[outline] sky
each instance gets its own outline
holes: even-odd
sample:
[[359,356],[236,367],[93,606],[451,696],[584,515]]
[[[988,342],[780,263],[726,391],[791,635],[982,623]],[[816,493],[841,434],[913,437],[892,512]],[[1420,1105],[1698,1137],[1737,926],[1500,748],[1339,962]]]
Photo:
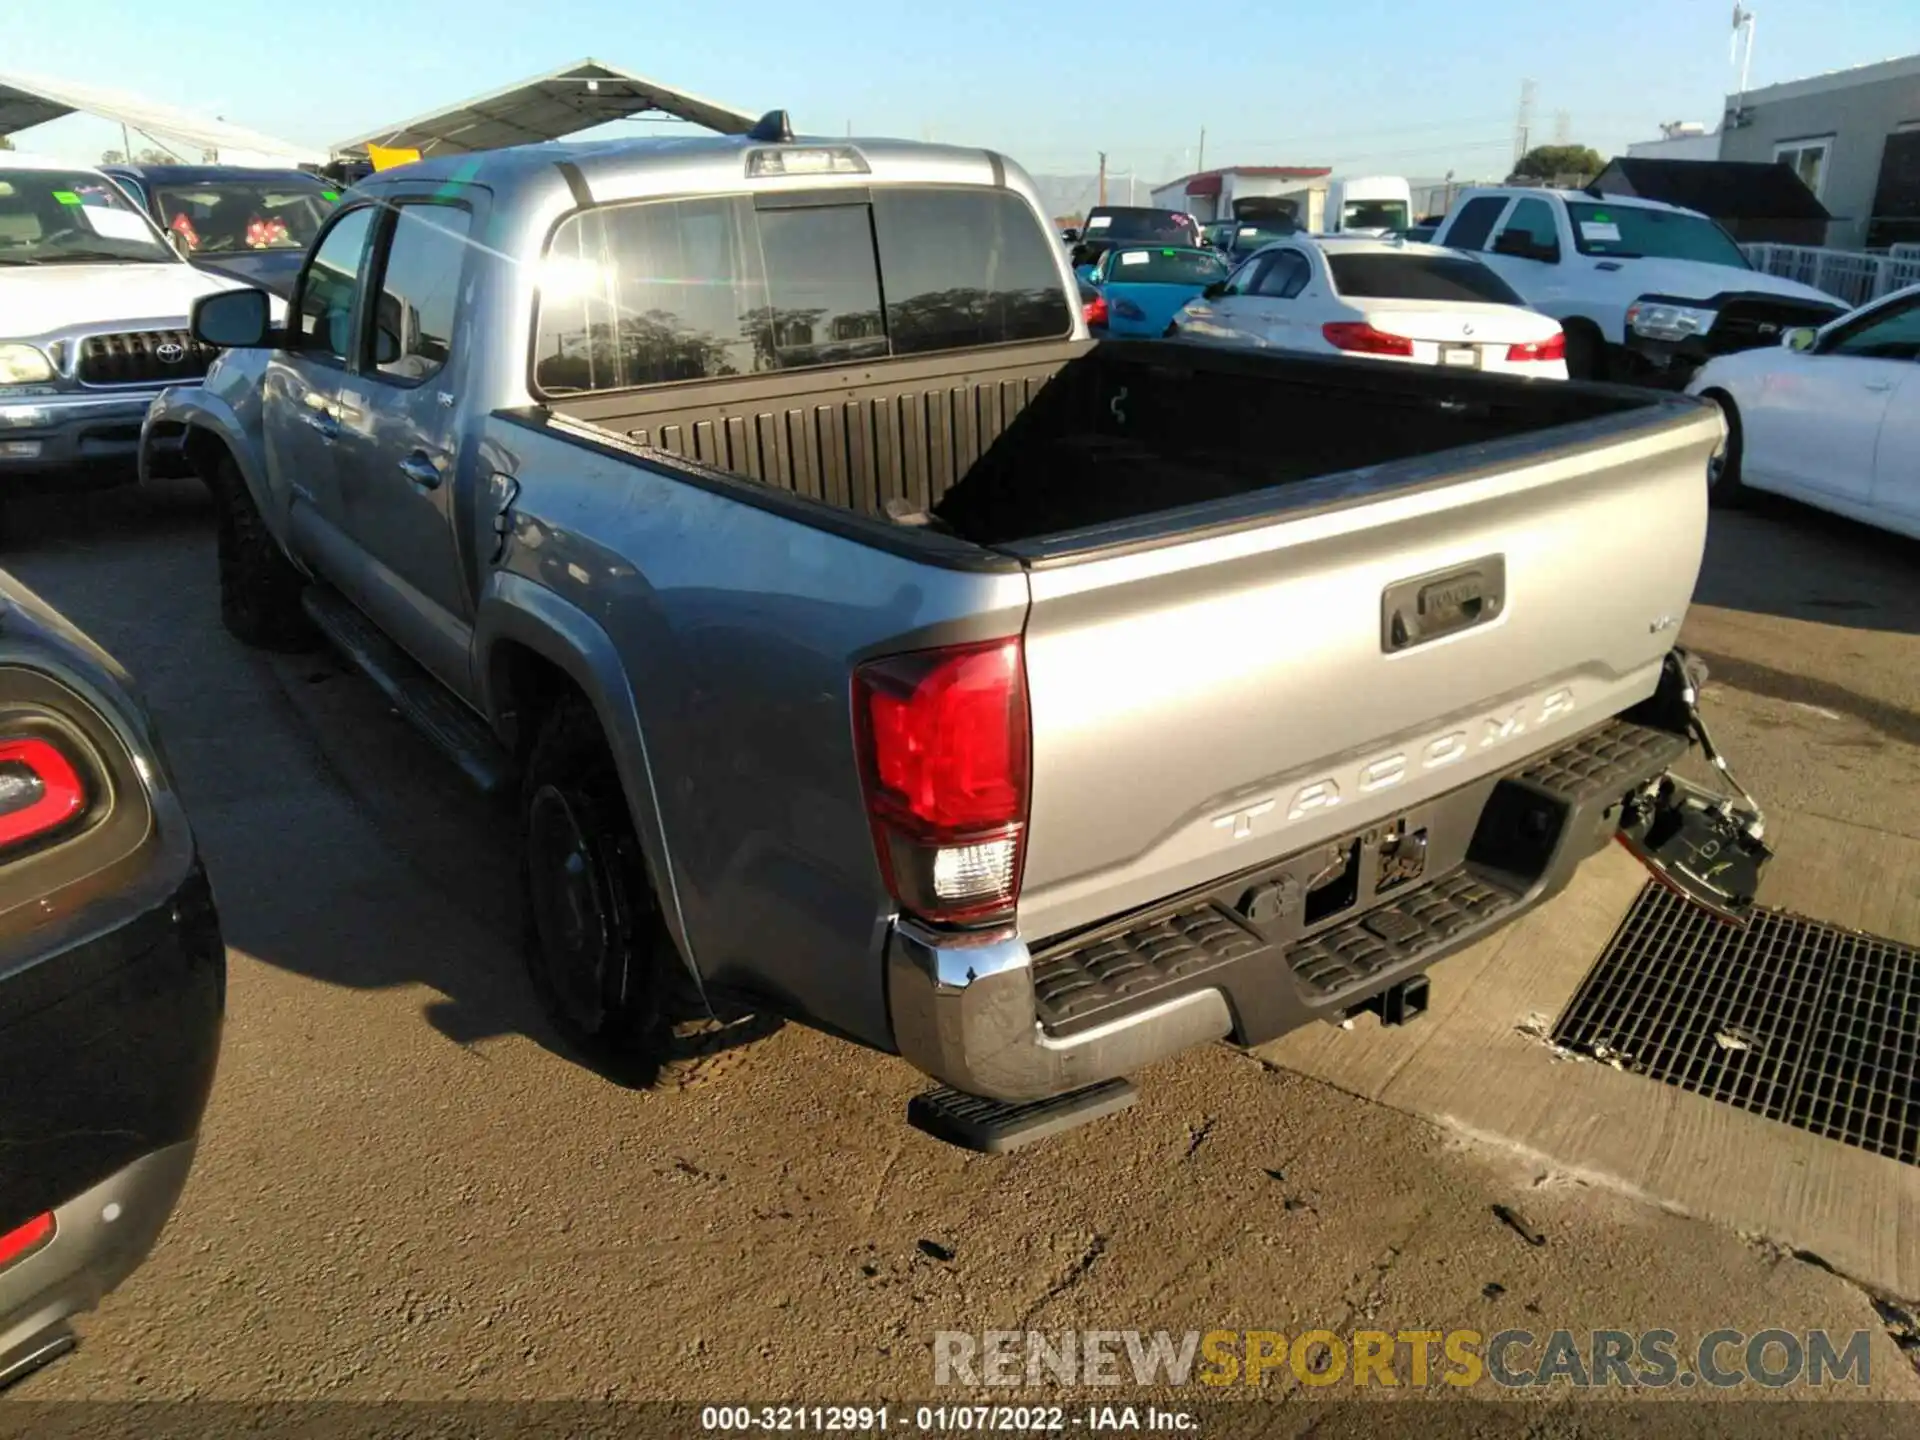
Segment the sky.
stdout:
[[[333,0],[323,5],[226,0],[162,6],[150,0],[0,0],[0,73],[16,70],[127,90],[317,147],[591,56],[751,113],[785,107],[799,132],[928,138],[998,148],[1037,174],[1089,174],[1106,151],[1110,177],[1156,183],[1194,170],[1205,128],[1204,164],[1330,165],[1335,171],[1498,179],[1511,161],[1522,80],[1535,81],[1534,142],[1566,137],[1612,155],[1671,120],[1717,121],[1725,94],[1735,89],[1730,0],[1091,0],[837,0],[825,6],[750,0],[663,7],[616,0]],[[1757,19],[1751,83],[1755,87],[1920,51],[1920,0],[1749,0]],[[20,148],[89,161],[121,143],[117,127],[76,116],[13,137]],[[612,133],[652,133],[679,128],[631,121]]]

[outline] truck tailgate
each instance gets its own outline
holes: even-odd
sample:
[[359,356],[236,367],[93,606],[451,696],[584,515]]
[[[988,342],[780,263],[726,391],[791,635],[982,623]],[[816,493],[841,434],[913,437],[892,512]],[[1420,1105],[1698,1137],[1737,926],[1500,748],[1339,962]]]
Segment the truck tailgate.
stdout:
[[1031,941],[1060,934],[1367,826],[1478,777],[1502,771],[1652,694],[1694,589],[1706,527],[1705,463],[1719,438],[1718,420],[1706,410],[1669,412],[1656,420],[1575,442],[1567,431],[1434,457],[1420,468],[1454,463],[1453,483],[1380,486],[1370,498],[1310,507],[1319,485],[1272,491],[1272,518],[1219,533],[1036,562],[1025,641],[1033,741],[1031,814],[1019,925]]

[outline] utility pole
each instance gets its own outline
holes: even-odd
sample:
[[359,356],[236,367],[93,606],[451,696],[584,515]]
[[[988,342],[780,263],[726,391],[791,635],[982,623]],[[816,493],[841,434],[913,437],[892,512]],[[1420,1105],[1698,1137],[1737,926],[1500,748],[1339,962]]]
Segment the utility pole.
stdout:
[[136,161],[131,145],[128,128],[124,122],[121,123],[123,145],[122,154],[124,163],[132,164]]
[[1203,125],[1200,132],[1199,145],[1196,154],[1196,161],[1195,168],[1196,172],[1203,173],[1205,168],[1204,163],[1204,153],[1206,137],[1206,130]]
[[1099,152],[1099,163],[1097,192],[1098,196],[1097,203],[1103,207],[1106,203],[1106,180],[1107,158],[1106,152]]

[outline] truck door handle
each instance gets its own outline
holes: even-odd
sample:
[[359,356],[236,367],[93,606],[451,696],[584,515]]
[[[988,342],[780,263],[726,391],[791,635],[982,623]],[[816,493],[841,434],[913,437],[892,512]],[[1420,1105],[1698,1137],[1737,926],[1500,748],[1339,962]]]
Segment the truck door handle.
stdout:
[[1892,381],[1876,380],[1864,382],[1864,388],[1871,392],[1884,392],[1892,389]]
[[336,438],[339,432],[338,420],[328,412],[316,410],[308,410],[304,416],[305,423],[318,432],[324,439],[331,440]]
[[399,469],[411,482],[427,490],[437,489],[442,482],[441,472],[431,459],[422,452],[415,452],[399,462]]

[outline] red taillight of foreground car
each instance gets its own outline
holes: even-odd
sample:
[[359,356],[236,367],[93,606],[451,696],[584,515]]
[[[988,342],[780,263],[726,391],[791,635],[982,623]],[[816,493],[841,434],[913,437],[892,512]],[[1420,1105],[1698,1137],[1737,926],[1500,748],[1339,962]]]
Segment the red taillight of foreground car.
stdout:
[[1105,296],[1096,296],[1083,304],[1083,317],[1088,327],[1106,326],[1109,321],[1109,309]]
[[1557,332],[1550,338],[1541,342],[1512,344],[1509,348],[1506,359],[1511,362],[1546,362],[1565,361],[1565,332]]
[[890,892],[904,911],[941,924],[1010,916],[1019,895],[1029,794],[1029,718],[1022,644],[1018,637],[898,655],[859,666],[853,680],[854,717],[867,801],[880,866]]
[[1390,356],[1411,357],[1414,353],[1414,344],[1410,339],[1380,331],[1365,322],[1328,322],[1322,326],[1323,337],[1338,349],[1351,353]]
[[17,1228],[0,1235],[0,1270],[40,1249],[53,1238],[56,1227],[55,1217],[50,1211],[36,1216]]
[[0,853],[47,837],[73,822],[87,807],[87,788],[73,764],[52,742],[37,736],[0,740]]

